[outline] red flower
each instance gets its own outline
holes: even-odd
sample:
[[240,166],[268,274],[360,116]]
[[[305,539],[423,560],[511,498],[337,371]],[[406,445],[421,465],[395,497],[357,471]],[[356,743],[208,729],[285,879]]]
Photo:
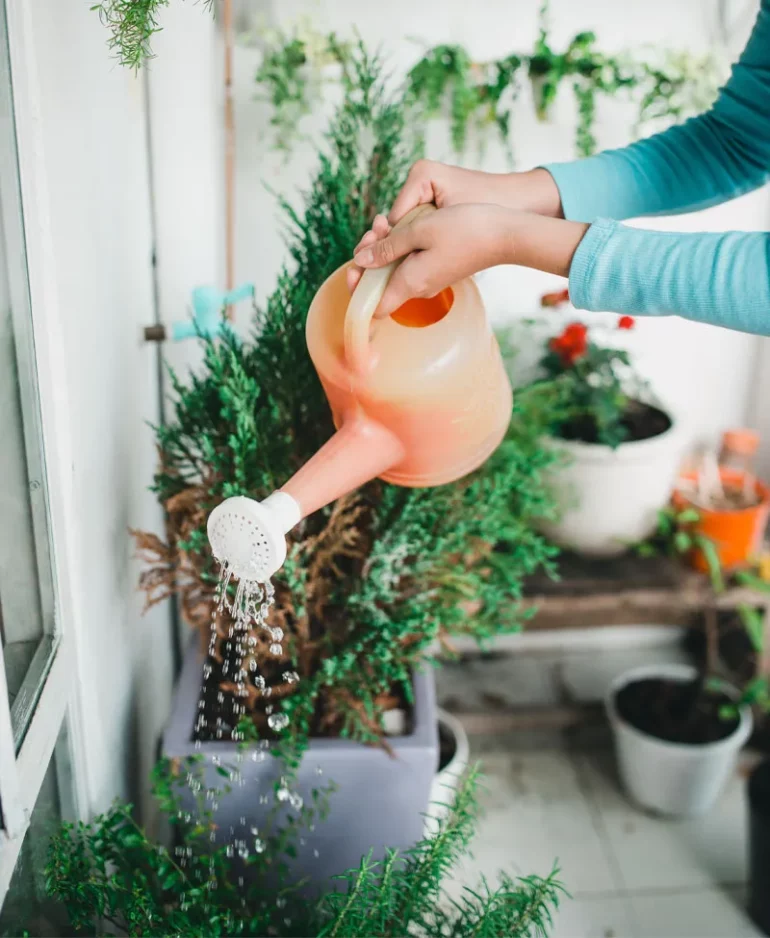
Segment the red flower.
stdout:
[[565,366],[570,366],[585,354],[588,346],[587,335],[587,327],[579,322],[573,322],[566,327],[561,335],[550,339],[549,348],[558,355]]
[[566,303],[569,302],[569,293],[568,289],[562,289],[564,290],[544,294],[541,298],[541,307],[546,308],[557,307]]
[[635,324],[635,319],[628,315],[624,315],[619,318],[617,325],[617,328],[621,330],[630,330],[634,328]]

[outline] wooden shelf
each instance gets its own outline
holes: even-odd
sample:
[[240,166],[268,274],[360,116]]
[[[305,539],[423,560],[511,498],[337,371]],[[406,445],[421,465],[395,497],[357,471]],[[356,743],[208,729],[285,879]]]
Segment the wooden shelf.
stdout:
[[707,577],[685,567],[677,561],[663,558],[639,558],[632,555],[598,560],[563,554],[559,560],[559,579],[555,581],[543,575],[534,576],[525,584],[525,602],[538,610],[526,630],[571,629],[623,625],[697,625],[706,607],[733,608],[745,602],[767,609],[769,596],[741,587],[732,588],[718,596],[714,595]]

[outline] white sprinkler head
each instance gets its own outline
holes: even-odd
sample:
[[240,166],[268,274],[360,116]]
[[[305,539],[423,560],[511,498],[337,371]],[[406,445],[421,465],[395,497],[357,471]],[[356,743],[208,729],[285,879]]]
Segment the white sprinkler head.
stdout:
[[298,503],[289,495],[278,490],[261,502],[242,496],[229,497],[212,511],[207,522],[207,533],[214,557],[222,564],[226,564],[233,576],[240,580],[265,583],[282,565],[286,557],[286,545],[285,534],[301,520],[301,512]]

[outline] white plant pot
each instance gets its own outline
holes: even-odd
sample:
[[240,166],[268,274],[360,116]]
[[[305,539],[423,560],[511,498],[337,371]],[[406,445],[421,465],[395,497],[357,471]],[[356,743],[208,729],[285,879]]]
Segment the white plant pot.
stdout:
[[462,777],[469,764],[469,742],[467,734],[459,720],[444,710],[438,709],[438,720],[440,733],[445,732],[453,737],[455,745],[453,756],[447,764],[436,773],[431,789],[430,802],[425,822],[425,836],[430,837],[437,833],[440,821],[447,815]]
[[712,807],[735,767],[739,751],[751,734],[752,718],[749,708],[741,709],[739,724],[731,735],[716,742],[704,744],[686,744],[663,741],[642,732],[621,718],[616,709],[616,696],[623,687],[645,678],[666,678],[684,682],[696,676],[696,669],[688,665],[662,664],[637,668],[620,675],[610,686],[605,703],[613,733],[621,779],[631,798],[642,807],[666,816],[689,817],[702,815]]
[[677,477],[682,453],[682,439],[674,422],[663,434],[644,440],[623,443],[615,450],[605,445],[546,438],[543,444],[564,454],[565,464],[556,469],[549,480],[560,512],[559,521],[540,522],[541,533],[560,546],[588,556],[611,556],[623,553],[631,544],[648,538],[656,529],[658,512],[668,503]]

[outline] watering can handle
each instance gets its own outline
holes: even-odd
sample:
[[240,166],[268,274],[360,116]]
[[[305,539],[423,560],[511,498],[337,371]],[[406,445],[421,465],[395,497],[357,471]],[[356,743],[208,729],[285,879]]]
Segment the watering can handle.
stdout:
[[[371,321],[393,273],[404,259],[400,258],[382,268],[372,268],[365,270],[352,296],[347,309],[344,326],[344,344],[345,358],[350,368],[358,374],[365,374],[371,366],[371,356],[369,346]],[[395,225],[393,230],[401,229],[412,223],[416,218],[425,213],[435,211],[434,204],[422,204],[411,210]]]

